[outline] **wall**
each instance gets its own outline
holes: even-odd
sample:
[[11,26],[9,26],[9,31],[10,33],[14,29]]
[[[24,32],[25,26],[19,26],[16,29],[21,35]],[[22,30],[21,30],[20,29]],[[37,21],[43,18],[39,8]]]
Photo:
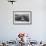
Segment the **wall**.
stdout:
[[[45,34],[46,30],[45,32],[46,28],[45,29],[46,26],[46,20],[45,22],[46,18],[45,14],[46,16],[44,5],[45,7],[45,4],[43,0],[17,0],[16,3],[15,2],[13,6],[10,2],[8,4],[7,0],[0,0],[0,40],[12,40],[10,39],[14,40],[17,36],[18,32],[25,32],[31,34],[31,38],[38,41],[42,40],[46,40],[46,36],[45,38],[46,32]],[[27,10],[31,11],[32,9],[32,25],[14,25],[13,22],[13,11],[17,11],[15,10],[20,11],[29,11]]]

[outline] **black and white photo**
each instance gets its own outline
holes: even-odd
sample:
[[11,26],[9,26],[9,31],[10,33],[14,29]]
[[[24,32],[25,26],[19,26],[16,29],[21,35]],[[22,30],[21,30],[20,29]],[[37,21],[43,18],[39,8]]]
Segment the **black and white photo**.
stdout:
[[32,24],[32,12],[30,11],[14,11],[13,14],[13,24]]

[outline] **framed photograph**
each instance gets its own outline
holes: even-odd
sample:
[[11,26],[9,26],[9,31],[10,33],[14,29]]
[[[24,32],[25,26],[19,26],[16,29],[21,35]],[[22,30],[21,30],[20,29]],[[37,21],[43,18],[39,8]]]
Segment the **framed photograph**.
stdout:
[[23,24],[21,25],[26,24],[24,25],[28,24],[32,24],[32,11],[13,11],[13,24],[18,24],[16,25],[20,24],[18,25]]

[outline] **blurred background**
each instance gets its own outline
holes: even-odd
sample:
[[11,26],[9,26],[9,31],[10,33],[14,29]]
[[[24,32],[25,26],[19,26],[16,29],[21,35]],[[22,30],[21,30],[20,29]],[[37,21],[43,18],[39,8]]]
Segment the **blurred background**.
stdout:
[[[0,41],[4,40],[5,41],[9,40],[7,41],[11,40],[15,40],[15,38],[17,38],[18,33],[21,32],[25,32],[31,35],[30,37],[33,39],[34,39],[38,41],[42,41],[40,40],[45,41],[46,41],[46,1],[44,0],[17,0],[12,6],[12,4],[7,1],[9,0],[0,0]],[[32,24],[30,25],[14,25],[13,22],[13,11],[32,11]]]

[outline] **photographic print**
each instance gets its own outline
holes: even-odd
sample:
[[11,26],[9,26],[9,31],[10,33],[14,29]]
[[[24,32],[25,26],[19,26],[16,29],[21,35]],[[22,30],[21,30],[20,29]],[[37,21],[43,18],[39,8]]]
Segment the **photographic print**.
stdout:
[[30,11],[13,11],[13,24],[32,24],[32,12]]

